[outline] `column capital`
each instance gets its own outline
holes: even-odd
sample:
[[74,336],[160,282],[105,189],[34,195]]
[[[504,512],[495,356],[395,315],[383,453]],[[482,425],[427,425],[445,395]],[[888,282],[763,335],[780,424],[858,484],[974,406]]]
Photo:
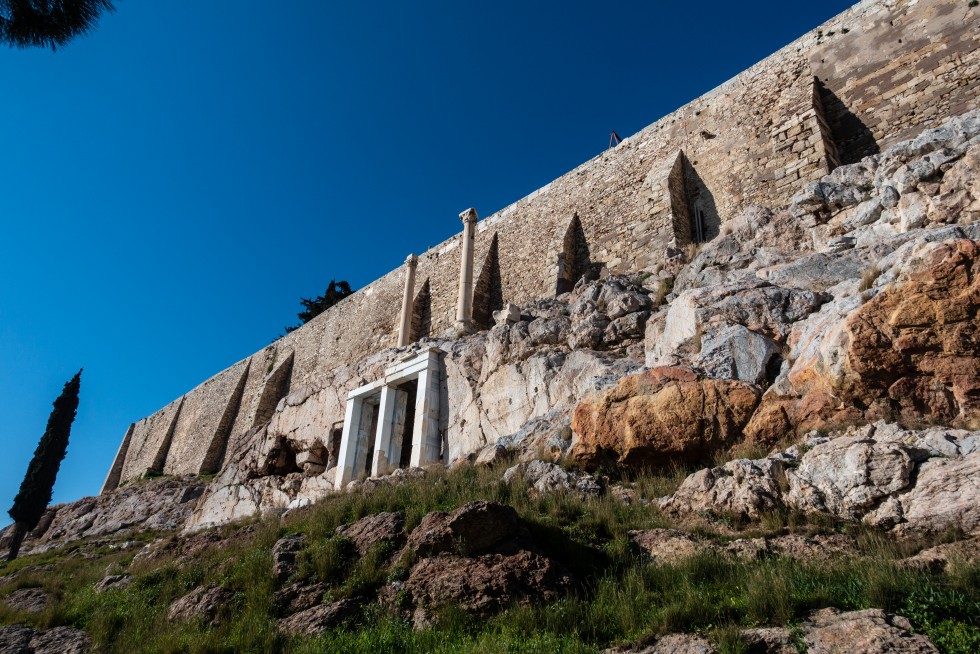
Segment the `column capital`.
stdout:
[[475,224],[478,220],[478,214],[474,208],[470,208],[459,214],[461,221],[465,224]]
[[418,258],[415,254],[411,254],[406,258],[405,263],[410,267],[415,267],[418,262]]

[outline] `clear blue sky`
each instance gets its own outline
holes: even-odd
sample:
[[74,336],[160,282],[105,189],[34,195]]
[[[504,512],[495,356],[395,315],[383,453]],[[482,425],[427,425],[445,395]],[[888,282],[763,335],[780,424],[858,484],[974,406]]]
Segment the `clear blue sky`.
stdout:
[[650,2],[495,2],[339,3],[308,0],[278,3],[220,0],[177,4],[122,0],[96,31],[61,50],[0,50],[0,123],[4,134],[0,154],[0,434],[0,505],[2,525],[51,408],[51,403],[74,372],[84,365],[79,413],[53,496],[55,503],[97,493],[127,426],[270,342],[299,311],[298,298],[319,294],[332,277],[360,287],[459,230],[458,212],[472,205],[486,217],[604,150],[611,130],[628,136],[751,65],[850,5],[848,1]]

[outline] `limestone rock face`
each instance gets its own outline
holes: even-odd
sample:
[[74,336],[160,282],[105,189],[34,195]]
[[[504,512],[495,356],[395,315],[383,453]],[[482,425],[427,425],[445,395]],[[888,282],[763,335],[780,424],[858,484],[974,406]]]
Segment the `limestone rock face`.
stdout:
[[744,382],[701,378],[689,368],[674,367],[654,369],[625,377],[612,389],[584,399],[575,409],[572,426],[576,436],[569,454],[572,461],[587,467],[610,461],[629,466],[655,465],[662,466],[675,462],[695,462],[710,456],[712,452],[728,447],[738,440],[759,400],[760,392],[756,386]]
[[894,282],[880,290],[865,305],[857,295],[836,300],[793,335],[794,364],[788,373],[787,384],[769,390],[747,431],[751,436],[770,443],[793,431],[803,431],[829,423],[898,419],[911,423],[925,421],[970,425],[980,419],[980,328],[977,321],[980,302],[980,246],[974,241],[961,239],[950,243],[904,250],[922,267],[887,271]]
[[830,297],[822,293],[776,286],[754,279],[737,284],[687,290],[671,302],[663,322],[650,321],[646,333],[646,364],[651,367],[683,364],[690,365],[711,377],[723,379],[737,379],[757,383],[775,378],[782,361],[782,352],[794,323],[804,319],[818,309]]
[[[143,529],[165,531],[179,529],[191,515],[205,487],[205,481],[191,477],[174,477],[131,483],[107,494],[82,499],[71,503],[50,507],[35,530],[26,538],[21,550],[23,554],[41,553],[78,539],[126,533]],[[7,540],[13,532],[9,526],[0,534],[0,547],[6,547]]]
[[941,247],[933,252],[926,267],[904,284],[884,290],[859,310],[848,322],[851,340],[847,363],[851,373],[842,383],[846,396],[884,415],[895,413],[907,420],[919,418],[948,422],[957,419],[980,418],[980,325],[977,314],[980,307],[980,246],[974,241],[963,240]]
[[672,496],[660,500],[661,509],[676,514],[707,512],[731,513],[755,519],[767,512],[784,507],[795,508],[810,513],[826,513],[845,520],[858,520],[898,532],[939,533],[952,525],[969,533],[980,530],[980,432],[939,428],[909,431],[893,424],[879,423],[828,437],[815,433],[806,440],[804,453],[797,446],[759,460],[735,460],[717,468],[700,470],[687,478]]

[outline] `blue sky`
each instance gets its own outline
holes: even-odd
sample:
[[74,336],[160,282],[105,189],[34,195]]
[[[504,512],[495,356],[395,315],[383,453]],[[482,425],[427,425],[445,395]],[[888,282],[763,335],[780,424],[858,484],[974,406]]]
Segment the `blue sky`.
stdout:
[[53,496],[55,503],[97,493],[127,426],[265,345],[295,320],[299,297],[318,295],[333,277],[360,287],[459,230],[458,212],[472,205],[486,217],[604,150],[612,129],[626,137],[719,84],[849,6],[850,2],[576,2],[336,3],[308,0],[277,3],[221,0],[165,4],[123,0],[93,33],[60,50],[0,50],[0,122],[5,132],[0,152],[0,408],[3,455],[0,459],[0,525],[9,522],[6,514],[61,386],[84,365],[79,413]]

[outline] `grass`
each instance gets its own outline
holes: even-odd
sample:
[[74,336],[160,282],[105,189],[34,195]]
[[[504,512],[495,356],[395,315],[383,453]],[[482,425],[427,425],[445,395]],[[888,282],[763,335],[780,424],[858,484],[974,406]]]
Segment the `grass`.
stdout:
[[[867,528],[850,528],[858,544],[855,555],[827,561],[799,561],[778,557],[746,562],[708,551],[670,564],[644,561],[626,535],[630,529],[675,526],[648,501],[673,491],[689,471],[642,472],[627,481],[639,499],[628,506],[610,497],[585,498],[572,494],[533,495],[519,479],[505,484],[496,470],[466,468],[452,472],[431,471],[426,478],[379,488],[369,493],[337,495],[281,521],[268,520],[222,546],[177,559],[175,554],[131,563],[133,553],[79,546],[0,565],[0,576],[19,573],[0,587],[0,597],[19,587],[40,585],[52,593],[56,601],[44,614],[31,616],[0,607],[0,623],[26,622],[43,628],[64,623],[86,630],[104,652],[437,652],[596,652],[618,643],[639,641],[670,632],[697,632],[711,639],[723,653],[745,652],[739,629],[758,626],[798,626],[812,610],[829,606],[845,609],[880,608],[907,616],[917,630],[928,635],[944,653],[974,652],[980,644],[980,567],[961,566],[941,575],[898,563],[916,548]],[[287,533],[306,532],[308,545],[301,555],[297,579],[326,583],[328,601],[345,597],[373,597],[381,586],[407,577],[410,561],[400,560],[394,550],[382,546],[359,558],[350,540],[334,535],[337,526],[380,511],[402,510],[409,530],[432,510],[451,510],[474,498],[508,502],[527,523],[534,540],[552,557],[562,562],[581,582],[573,593],[550,604],[518,604],[489,619],[474,618],[450,606],[441,611],[438,627],[417,632],[403,614],[369,600],[362,618],[317,638],[289,637],[278,632],[270,552],[276,540]],[[166,616],[169,604],[198,585],[216,582],[233,593],[233,600],[221,610],[222,623],[213,629],[194,622],[170,623]],[[795,530],[840,530],[847,526],[783,512],[754,527],[761,536]],[[107,566],[126,567],[135,579],[131,586],[96,594],[92,585],[104,575]],[[702,529],[701,537],[725,539],[722,535]],[[54,570],[36,567],[54,563]]]

